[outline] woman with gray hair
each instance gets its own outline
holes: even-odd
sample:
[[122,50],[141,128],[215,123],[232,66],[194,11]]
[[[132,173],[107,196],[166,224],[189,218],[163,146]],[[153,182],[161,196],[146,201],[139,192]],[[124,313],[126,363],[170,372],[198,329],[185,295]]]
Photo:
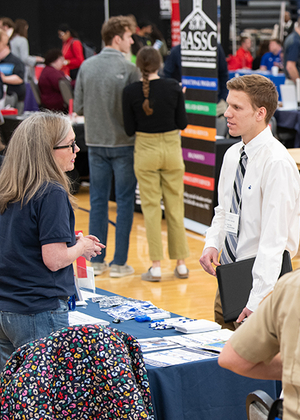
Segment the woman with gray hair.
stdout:
[[70,193],[68,179],[64,172],[73,170],[76,153],[80,150],[76,144],[74,132],[69,121],[62,115],[49,112],[42,112],[34,114],[23,121],[16,129],[9,143],[0,175],[0,348],[0,370],[2,370],[7,360],[14,350],[26,343],[46,336],[59,329],[68,325],[68,299],[75,293],[73,268],[72,264],[80,255],[89,260],[99,254],[103,246],[95,236],[75,236],[74,228],[75,222],[73,209],[75,202]]

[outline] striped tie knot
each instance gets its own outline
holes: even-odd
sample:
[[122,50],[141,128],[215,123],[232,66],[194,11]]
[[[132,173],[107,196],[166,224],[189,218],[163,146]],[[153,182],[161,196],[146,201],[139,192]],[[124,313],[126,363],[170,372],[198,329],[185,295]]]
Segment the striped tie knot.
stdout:
[[242,149],[241,158],[242,159],[246,158],[247,159],[248,158],[246,152],[243,150]]
[[[241,210],[242,196],[241,197],[242,186],[245,174],[248,157],[244,150],[245,146],[240,149],[240,159],[237,167],[236,174],[233,187],[232,202],[231,203],[230,212],[234,214],[240,215]],[[225,241],[223,249],[220,260],[221,264],[227,264],[236,261],[236,250],[238,241],[239,231],[239,227],[236,235],[228,232],[226,234]]]

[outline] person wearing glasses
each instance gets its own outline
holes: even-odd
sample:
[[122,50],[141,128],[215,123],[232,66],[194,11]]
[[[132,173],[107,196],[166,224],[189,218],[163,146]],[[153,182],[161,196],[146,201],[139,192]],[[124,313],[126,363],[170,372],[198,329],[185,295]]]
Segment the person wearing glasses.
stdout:
[[73,263],[80,255],[89,260],[100,254],[103,246],[95,236],[75,236],[74,227],[75,221],[73,209],[75,201],[70,193],[68,179],[65,172],[73,170],[76,153],[80,150],[76,144],[74,132],[69,121],[63,115],[50,112],[40,112],[32,115],[23,121],[16,129],[9,143],[0,174],[0,343],[0,370],[2,370],[7,360],[14,350],[26,343],[46,336],[59,329],[68,325],[68,299],[75,293]]

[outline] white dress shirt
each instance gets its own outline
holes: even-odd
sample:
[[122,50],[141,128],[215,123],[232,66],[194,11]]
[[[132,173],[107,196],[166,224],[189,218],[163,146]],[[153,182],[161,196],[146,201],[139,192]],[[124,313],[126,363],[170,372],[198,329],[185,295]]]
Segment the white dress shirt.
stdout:
[[[254,311],[262,299],[273,289],[281,270],[282,260],[282,255],[285,249],[289,251],[292,257],[296,254],[299,245],[300,199],[300,179],[298,170],[295,163],[284,146],[279,141],[273,137],[269,127],[268,127],[244,146],[248,159],[247,166],[242,188],[242,202],[240,218],[240,229],[237,247],[237,261],[256,256],[253,268],[253,286],[246,306],[249,310]],[[205,248],[214,247],[220,252],[223,246],[225,237],[225,214],[230,211],[235,175],[240,156],[240,149],[244,143],[242,141],[230,147],[225,154],[220,175],[218,189],[218,197],[219,203],[215,210],[215,214],[211,226],[207,231]]]

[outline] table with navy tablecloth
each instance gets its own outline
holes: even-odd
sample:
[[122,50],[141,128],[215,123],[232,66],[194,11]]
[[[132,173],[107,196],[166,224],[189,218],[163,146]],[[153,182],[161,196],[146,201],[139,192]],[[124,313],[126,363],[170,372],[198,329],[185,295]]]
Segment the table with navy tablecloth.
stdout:
[[[274,381],[268,381],[245,378],[220,367],[216,359],[204,360],[166,367],[155,367],[147,365],[148,374],[155,413],[155,420],[247,420],[245,399],[249,393],[261,388],[273,398],[276,398],[280,390],[281,383]],[[76,308],[92,316],[110,321],[110,326],[124,331],[134,336],[138,339],[152,337],[160,337],[181,334],[173,329],[163,330],[154,330],[150,328],[148,322],[141,323],[134,320],[126,321],[116,324],[112,323],[113,318],[100,310],[98,304],[89,301],[87,308]],[[97,289],[98,294],[110,295],[114,294],[101,289]]]

